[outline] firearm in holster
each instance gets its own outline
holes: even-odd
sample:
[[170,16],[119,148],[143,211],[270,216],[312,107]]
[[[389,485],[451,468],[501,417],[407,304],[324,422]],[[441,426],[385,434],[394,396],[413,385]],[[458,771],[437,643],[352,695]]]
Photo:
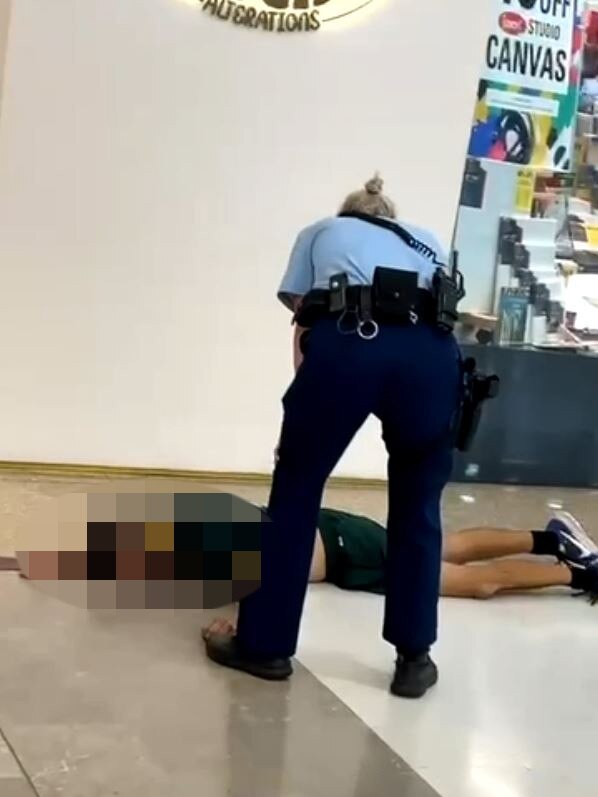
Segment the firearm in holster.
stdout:
[[500,388],[500,378],[496,375],[488,375],[478,371],[476,362],[474,358],[467,358],[462,365],[463,382],[461,404],[459,409],[455,445],[456,449],[462,452],[466,452],[470,449],[478,429],[482,414],[482,410],[485,402],[498,396]]

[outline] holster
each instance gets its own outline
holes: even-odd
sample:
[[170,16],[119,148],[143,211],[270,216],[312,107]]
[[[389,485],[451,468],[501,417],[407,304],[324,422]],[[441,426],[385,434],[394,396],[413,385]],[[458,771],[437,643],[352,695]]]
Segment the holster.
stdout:
[[478,371],[475,359],[469,358],[462,363],[462,373],[463,379],[461,401],[455,426],[455,448],[463,453],[470,450],[478,430],[482,415],[483,407],[485,402],[498,396],[500,388],[500,378],[495,375],[487,375]]

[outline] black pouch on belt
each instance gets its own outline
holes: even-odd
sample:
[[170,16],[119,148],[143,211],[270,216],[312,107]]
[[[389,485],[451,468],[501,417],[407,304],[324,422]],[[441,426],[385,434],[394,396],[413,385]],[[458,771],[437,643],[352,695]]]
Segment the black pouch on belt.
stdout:
[[377,267],[374,273],[373,284],[373,301],[376,318],[381,320],[396,321],[409,320],[411,313],[417,313],[419,300],[418,277],[417,273],[381,267]]

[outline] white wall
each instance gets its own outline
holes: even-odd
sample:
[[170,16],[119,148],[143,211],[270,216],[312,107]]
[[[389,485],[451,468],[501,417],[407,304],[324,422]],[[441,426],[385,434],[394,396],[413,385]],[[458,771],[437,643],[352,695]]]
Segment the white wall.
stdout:
[[[451,236],[489,9],[479,0],[379,0],[346,22],[314,34],[273,34],[243,29],[208,17],[193,3],[175,0],[14,0],[0,134],[0,333],[3,344],[0,373],[0,459],[253,471],[269,471],[280,418],[280,396],[291,375],[289,318],[273,297],[297,228],[335,210],[343,196],[380,168],[406,218],[434,227],[447,243]],[[338,470],[344,475],[382,476],[386,466],[376,427],[370,427],[356,442]]]
[[2,92],[4,77],[4,70],[6,54],[11,7],[11,0],[3,0],[0,3],[0,114],[1,116],[2,104]]

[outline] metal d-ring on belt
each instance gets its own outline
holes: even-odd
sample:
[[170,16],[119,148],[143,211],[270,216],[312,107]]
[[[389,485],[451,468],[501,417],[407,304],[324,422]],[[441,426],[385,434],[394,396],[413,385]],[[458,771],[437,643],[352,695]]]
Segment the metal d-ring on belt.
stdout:
[[[372,291],[371,287],[361,287],[359,302],[345,308],[342,313],[337,322],[337,328],[340,334],[347,335],[357,333],[362,340],[374,340],[378,335],[380,330],[378,324],[373,317]],[[355,317],[355,325],[349,328],[345,326],[346,318]]]

